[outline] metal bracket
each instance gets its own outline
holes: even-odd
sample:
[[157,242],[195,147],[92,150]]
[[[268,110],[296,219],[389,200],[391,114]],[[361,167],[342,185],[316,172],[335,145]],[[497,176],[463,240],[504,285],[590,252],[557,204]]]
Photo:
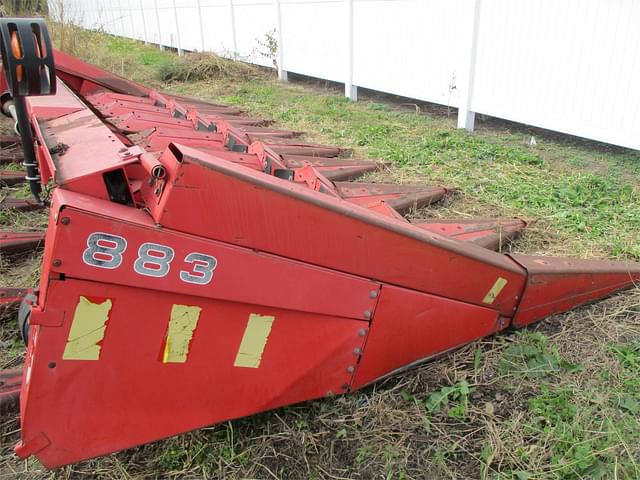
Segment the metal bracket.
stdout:
[[32,307],[31,315],[29,321],[30,325],[37,325],[49,327],[58,327],[62,326],[64,322],[65,312],[64,310],[60,311],[47,311],[46,313],[39,308],[35,307]]

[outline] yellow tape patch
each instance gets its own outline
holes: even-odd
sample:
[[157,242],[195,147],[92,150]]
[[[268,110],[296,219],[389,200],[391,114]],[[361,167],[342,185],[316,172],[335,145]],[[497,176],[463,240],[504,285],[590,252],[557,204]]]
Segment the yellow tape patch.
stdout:
[[101,352],[101,345],[98,344],[103,340],[110,310],[112,306],[112,301],[108,299],[101,303],[93,303],[84,296],[80,296],[79,302],[76,307],[72,323],[63,355],[63,360],[98,360]]
[[264,316],[256,314],[250,314],[249,319],[234,363],[234,367],[257,368],[260,366],[262,355],[268,339],[275,317],[271,316]]
[[498,277],[494,284],[484,298],[483,303],[489,304],[493,304],[493,303],[497,297],[501,292],[508,282],[507,280],[501,277]]
[[190,343],[192,339],[194,330],[197,326],[201,310],[201,307],[174,304],[172,308],[163,355],[163,363],[182,363],[186,362],[188,356]]

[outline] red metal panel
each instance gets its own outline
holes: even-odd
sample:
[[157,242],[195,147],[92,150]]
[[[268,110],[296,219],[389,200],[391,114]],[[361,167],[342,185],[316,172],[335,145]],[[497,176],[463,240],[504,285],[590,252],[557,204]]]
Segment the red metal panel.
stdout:
[[[284,308],[301,311],[362,319],[376,304],[370,293],[379,289],[379,284],[366,280],[235,246],[157,228],[149,215],[115,203],[85,198],[67,192],[54,203],[60,210],[52,252],[43,261],[52,263],[51,272],[64,274],[67,278],[75,278],[149,288],[160,291]],[[89,239],[93,233],[116,235],[126,242],[125,250],[119,253],[121,264],[116,268],[102,268],[89,264],[84,255],[88,249]],[[150,276],[136,271],[136,261],[140,256],[139,247],[150,242],[172,250],[172,259],[168,264],[169,271],[163,276]],[[191,252],[213,256],[217,264],[208,283],[198,284],[181,280],[181,272],[194,270],[193,264],[185,261]],[[91,214],[72,207],[78,204],[82,209],[87,201],[91,201]]]
[[511,254],[510,256],[526,270],[528,275],[524,293],[513,322],[517,326],[524,326],[554,314],[563,312],[576,307],[596,301],[621,290],[640,285],[640,263],[628,262],[629,263],[598,260],[583,260],[548,257],[539,257]]
[[68,146],[62,155],[54,155],[51,159],[55,180],[58,185],[70,182],[80,177],[115,168],[122,166],[123,158],[129,158],[123,154],[127,147],[86,107],[81,111],[43,123],[41,128],[44,128],[42,140],[50,147],[61,144]]
[[414,363],[442,353],[507,327],[509,321],[500,322],[498,312],[491,309],[463,303],[391,286],[383,285],[381,292],[380,299],[373,318],[361,359],[356,370],[352,386],[355,390],[399,369],[407,368]]
[[[199,145],[194,147],[198,150],[208,154],[213,154],[220,158],[251,169],[259,171],[263,171],[263,166],[255,155],[247,154],[238,152],[234,152],[226,150],[220,150],[221,146],[216,146],[215,142],[210,142],[212,145],[204,146]],[[153,149],[149,149],[149,151],[154,151]]]
[[84,105],[70,90],[63,82],[57,82],[56,94],[51,96],[40,96],[28,97],[27,101],[31,114],[41,120],[45,120],[55,118],[85,109]]
[[[48,290],[48,285],[50,280],[58,278],[59,277],[51,272],[51,262],[54,241],[45,241],[42,263],[38,288],[38,305],[45,307]],[[58,196],[54,190],[51,199],[51,205],[49,209],[49,216],[46,237],[53,240],[56,236],[56,231],[58,227],[57,218],[59,210]]]
[[107,91],[103,91],[95,94],[86,96],[86,100],[95,106],[110,104],[116,101],[121,100],[136,102],[140,104],[154,105],[155,103],[153,99],[149,98],[117,93]]
[[272,147],[262,142],[255,142],[249,146],[249,153],[255,153],[263,163],[270,161],[282,165],[287,168],[292,169],[302,168],[306,166],[313,166],[329,180],[347,180],[359,177],[365,173],[375,171],[384,165],[382,162],[361,161],[349,158],[335,158],[339,151],[329,149],[325,149],[326,156],[321,155],[316,146],[310,145],[302,149],[302,154],[281,154],[279,147]]
[[139,112],[123,114],[118,116],[110,117],[108,121],[123,132],[130,133],[137,133],[150,128],[165,127],[173,129],[180,129],[193,130],[195,126],[188,120],[175,118],[168,115],[153,113],[140,113]]
[[171,112],[165,107],[159,107],[144,101],[140,102],[123,100],[116,100],[110,103],[106,103],[97,104],[96,108],[102,115],[110,117],[131,113],[151,113],[164,116],[171,116]]
[[524,286],[524,270],[505,256],[493,253],[471,244],[465,244],[428,232],[404,222],[381,216],[366,209],[295,184],[236,166],[189,148],[176,146],[174,152],[182,153],[176,180],[169,178],[174,187],[165,190],[154,219],[166,227],[213,239],[229,242],[380,281],[481,305],[489,292],[500,278],[506,281],[496,298],[491,300],[491,306],[500,310],[505,315],[511,315]]
[[[343,392],[351,377],[349,369],[356,361],[354,350],[363,346],[362,321],[172,294],[158,295],[157,291],[73,280],[51,282],[46,313],[34,314],[27,362],[28,366],[21,397],[22,441],[15,450],[22,456],[33,452],[46,467],[53,467],[104,454],[200,427],[289,404]],[[75,308],[80,296],[100,301],[111,299],[112,303],[98,361],[62,359]],[[162,363],[162,349],[173,304],[202,307],[189,347],[188,356],[185,363]],[[234,363],[250,314],[273,316],[274,321],[258,368],[235,367]],[[53,323],[60,326],[34,326],[39,323]]]
[[134,142],[149,151],[163,151],[170,143],[175,142],[185,145],[198,148],[199,147],[215,148],[221,151],[228,151],[224,149],[222,135],[218,133],[206,131],[207,132],[184,129],[175,129],[164,127],[158,127],[153,131],[139,138],[135,138]]

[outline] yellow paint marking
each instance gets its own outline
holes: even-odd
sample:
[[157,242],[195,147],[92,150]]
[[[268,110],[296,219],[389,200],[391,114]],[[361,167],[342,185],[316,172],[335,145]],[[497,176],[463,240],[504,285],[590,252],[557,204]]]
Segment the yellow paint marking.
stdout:
[[163,363],[182,363],[186,362],[189,351],[189,346],[199,319],[201,307],[174,304],[172,308],[163,355]]
[[256,314],[250,314],[247,324],[234,364],[235,367],[256,368],[260,366],[262,355],[270,333],[275,317],[271,316],[264,316]]
[[494,284],[484,298],[483,303],[489,304],[493,304],[493,303],[497,297],[501,292],[508,282],[507,280],[501,277],[498,277]]
[[108,299],[101,303],[93,303],[84,296],[80,296],[79,302],[76,307],[72,323],[63,355],[63,360],[98,360],[101,352],[101,345],[98,344],[104,337],[107,322],[110,310],[112,306],[112,301]]

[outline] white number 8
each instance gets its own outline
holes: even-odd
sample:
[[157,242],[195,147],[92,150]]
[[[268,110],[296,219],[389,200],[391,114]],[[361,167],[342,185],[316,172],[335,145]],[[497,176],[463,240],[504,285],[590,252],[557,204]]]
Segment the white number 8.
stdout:
[[83,253],[83,261],[88,265],[100,268],[111,269],[118,268],[122,262],[122,255],[127,247],[127,241],[122,237],[110,234],[99,232],[91,234],[87,239],[87,248]]
[[143,275],[155,277],[162,277],[166,276],[170,269],[170,264],[174,256],[174,252],[172,248],[163,245],[152,243],[143,243],[138,250],[138,257],[134,264],[134,268],[135,272]]

